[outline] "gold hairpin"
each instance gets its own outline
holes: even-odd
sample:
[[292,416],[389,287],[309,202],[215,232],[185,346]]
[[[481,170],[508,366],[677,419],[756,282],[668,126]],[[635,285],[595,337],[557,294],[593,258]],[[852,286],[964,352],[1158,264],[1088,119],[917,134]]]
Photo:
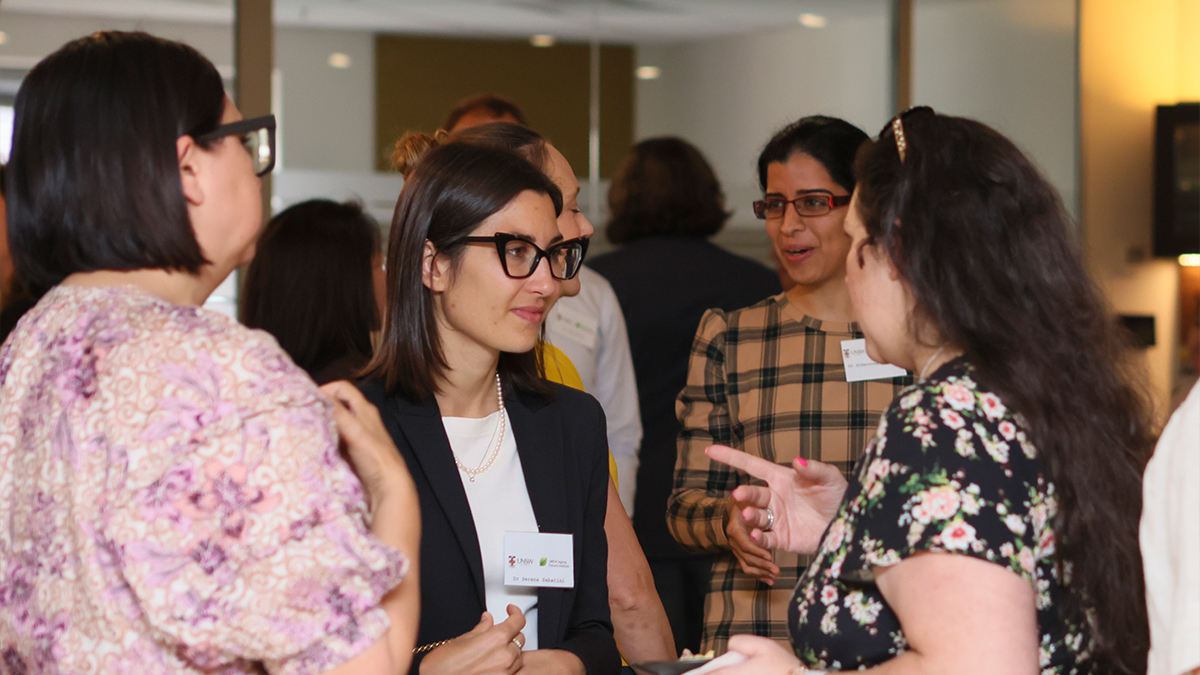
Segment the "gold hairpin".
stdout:
[[898,116],[892,120],[892,126],[894,133],[897,149],[902,164],[905,160],[906,156],[907,142],[904,133],[903,126],[901,120],[901,116]]

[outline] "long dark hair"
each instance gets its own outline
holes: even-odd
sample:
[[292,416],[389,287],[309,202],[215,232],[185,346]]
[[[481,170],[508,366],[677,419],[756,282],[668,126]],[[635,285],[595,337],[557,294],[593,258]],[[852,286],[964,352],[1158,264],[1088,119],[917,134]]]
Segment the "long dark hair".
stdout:
[[180,181],[176,139],[183,135],[199,136],[218,127],[226,103],[222,81],[213,64],[191,47],[138,32],[101,32],[70,42],[40,62],[25,78],[16,97],[12,154],[9,167],[8,214],[9,236],[18,277],[37,294],[75,272],[98,270],[170,269],[196,273],[206,261],[193,234]]
[[1057,565],[1068,592],[1063,615],[1074,624],[1090,626],[1094,655],[1101,672],[1144,673],[1149,641],[1138,533],[1142,473],[1153,446],[1152,418],[1128,344],[1084,266],[1058,193],[1007,138],[977,121],[940,115],[925,108],[911,111],[901,118],[906,155],[902,162],[892,124],[885,127],[876,143],[863,147],[856,164],[858,212],[868,233],[866,243],[886,251],[915,298],[914,326],[935,327],[945,341],[962,349],[982,381],[999,393],[1028,423],[1030,436],[1055,486],[1059,509],[1054,525]]
[[721,229],[731,214],[724,209],[724,194],[713,170],[701,152],[688,142],[676,137],[659,137],[644,140],[635,145],[614,176],[608,198],[611,216],[606,229],[606,237],[614,244],[630,243],[644,237],[656,235],[706,237],[713,235]]
[[341,357],[358,356],[364,361],[372,355],[370,333],[380,325],[374,291],[372,261],[380,251],[380,234],[375,222],[355,203],[342,204],[320,199],[295,204],[271,218],[258,241],[254,258],[248,267],[240,298],[239,318],[244,325],[269,331],[297,364],[315,378],[320,371]]
[[[437,393],[437,381],[448,366],[440,346],[431,290],[422,281],[422,263],[426,240],[456,265],[466,245],[465,239],[485,220],[526,190],[548,195],[554,203],[556,215],[562,212],[561,192],[537,167],[509,151],[462,143],[453,143],[428,150],[408,173],[395,210],[387,254],[387,312],[380,346],[367,369],[368,376],[382,378],[386,392],[401,395],[417,404]],[[543,378],[537,349],[522,353],[501,352],[498,369],[506,390],[518,389],[548,395],[552,390]]]

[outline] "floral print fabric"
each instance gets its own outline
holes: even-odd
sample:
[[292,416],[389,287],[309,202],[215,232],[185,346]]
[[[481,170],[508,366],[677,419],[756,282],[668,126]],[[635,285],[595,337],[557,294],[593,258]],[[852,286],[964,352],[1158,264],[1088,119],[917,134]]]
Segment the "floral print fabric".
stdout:
[[1065,597],[1054,559],[1055,492],[1020,419],[997,395],[978,384],[971,367],[959,358],[942,367],[937,373],[905,390],[887,410],[859,465],[839,511],[827,529],[813,563],[794,591],[790,620],[797,654],[808,667],[830,670],[860,669],[877,665],[904,651],[908,645],[898,620],[872,580],[871,568],[894,565],[917,553],[932,551],[966,555],[1002,566],[1026,579],[1035,592],[1040,641],[1040,665],[1044,674],[1089,672],[1086,630],[1066,624],[1056,610]]
[[87,288],[58,286],[27,314],[0,351],[0,583],[0,661],[8,673],[253,673],[316,673],[338,665],[373,644],[389,626],[378,600],[402,580],[408,561],[368,534],[362,485],[339,455],[329,405],[271,337],[207,310],[171,305],[132,288]]

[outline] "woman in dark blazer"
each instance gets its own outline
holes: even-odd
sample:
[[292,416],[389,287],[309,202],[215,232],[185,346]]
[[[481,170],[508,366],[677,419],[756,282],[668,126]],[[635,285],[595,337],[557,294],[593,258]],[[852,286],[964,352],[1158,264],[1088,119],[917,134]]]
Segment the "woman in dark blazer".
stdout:
[[[369,367],[364,393],[376,405],[415,478],[422,509],[422,609],[413,671],[424,675],[506,673],[616,673],[620,667],[608,610],[604,521],[607,492],[607,459],[603,411],[591,396],[544,381],[534,352],[544,316],[561,293],[560,281],[577,273],[583,253],[579,241],[563,242],[556,225],[562,195],[537,168],[509,152],[453,143],[430,151],[407,179],[395,212],[387,257],[387,311],[382,342]],[[505,586],[505,569],[521,556],[507,533],[569,534],[572,565],[566,587]]]

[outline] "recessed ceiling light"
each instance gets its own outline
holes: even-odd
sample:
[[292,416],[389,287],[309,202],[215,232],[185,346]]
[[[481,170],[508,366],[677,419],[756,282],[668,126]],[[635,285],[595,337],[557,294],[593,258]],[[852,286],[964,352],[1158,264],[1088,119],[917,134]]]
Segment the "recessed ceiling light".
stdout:
[[350,68],[352,64],[352,59],[347,54],[336,52],[329,55],[328,64],[332,68],[345,69]]
[[655,66],[641,66],[636,69],[636,78],[643,80],[653,80],[659,78],[661,75],[661,69]]
[[815,14],[809,13],[806,13],[799,15],[798,20],[801,25],[810,28],[824,28],[828,24],[826,17]]
[[542,48],[552,47],[556,42],[554,35],[540,34],[539,35],[535,35],[530,38],[530,44],[535,47]]
[[1180,265],[1186,267],[1200,267],[1200,254],[1186,254],[1179,256],[1178,260]]

